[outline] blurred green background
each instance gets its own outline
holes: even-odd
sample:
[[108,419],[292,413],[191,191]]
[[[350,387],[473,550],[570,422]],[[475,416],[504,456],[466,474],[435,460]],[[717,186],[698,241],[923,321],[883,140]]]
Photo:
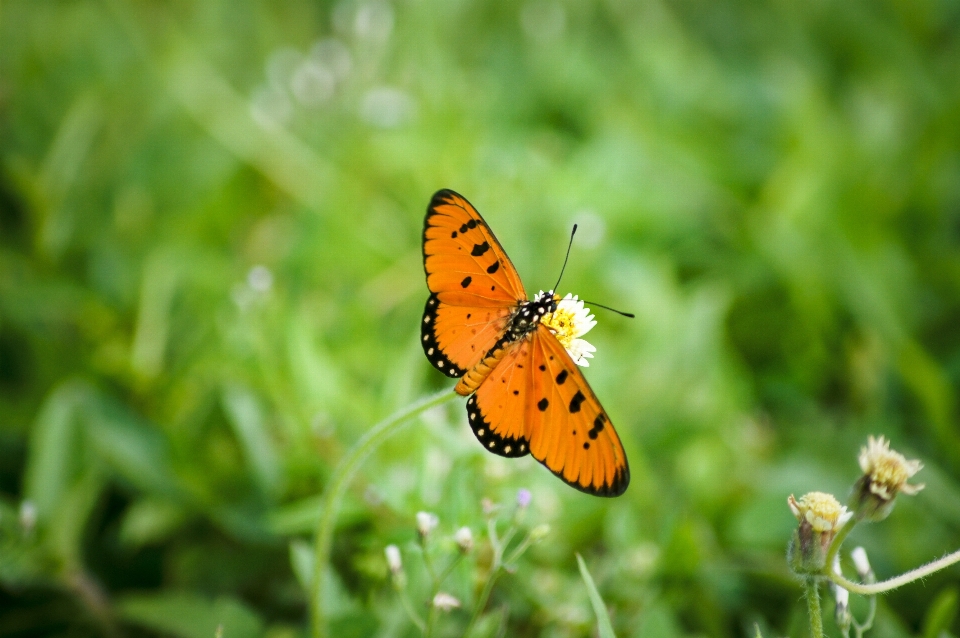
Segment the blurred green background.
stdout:
[[[414,545],[416,511],[436,512],[441,536],[470,525],[479,545],[447,587],[469,607],[490,557],[484,553],[482,497],[509,504],[520,486],[533,491],[530,524],[549,523],[553,530],[494,591],[490,613],[507,611],[506,636],[588,636],[595,626],[573,552],[586,558],[620,637],[721,636],[807,634],[804,603],[783,557],[794,522],[785,497],[822,489],[845,499],[859,472],[855,455],[869,434],[886,434],[907,457],[922,459],[924,492],[902,500],[888,521],[856,529],[848,545],[864,544],[881,579],[960,547],[960,150],[960,2],[953,0],[760,1],[646,0],[483,2],[479,0],[226,1],[6,0],[0,3],[0,637],[101,635],[208,636],[223,622],[226,637],[307,635],[304,575],[321,490],[348,448],[381,417],[451,383],[430,368],[417,342],[426,293],[419,246],[424,210],[434,190],[451,187],[469,197],[494,228],[532,293],[554,284],[572,222],[581,225],[561,291],[638,313],[633,322],[605,312],[589,338],[599,349],[587,375],[625,441],[634,480],[615,501],[588,497],[565,486],[531,458],[511,462],[485,453],[471,436],[460,401],[428,413],[370,459],[352,485],[334,540],[334,636],[415,636],[387,580],[384,545],[400,544],[416,601],[425,576]],[[959,635],[957,567],[881,598],[876,636]],[[446,615],[443,635],[456,635],[469,614]]]

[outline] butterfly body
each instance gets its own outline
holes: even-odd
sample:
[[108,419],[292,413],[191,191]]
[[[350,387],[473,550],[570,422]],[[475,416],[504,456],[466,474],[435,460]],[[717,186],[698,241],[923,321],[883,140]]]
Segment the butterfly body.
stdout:
[[421,325],[421,343],[428,359],[440,372],[459,380],[455,391],[467,397],[468,421],[481,444],[489,451],[508,458],[531,454],[568,484],[584,492],[601,496],[621,495],[629,483],[629,471],[623,447],[605,412],[555,331],[543,321],[557,311],[561,299],[550,290],[528,299],[516,270],[483,218],[464,197],[445,189],[435,194],[427,211],[423,236],[424,264],[430,291]]

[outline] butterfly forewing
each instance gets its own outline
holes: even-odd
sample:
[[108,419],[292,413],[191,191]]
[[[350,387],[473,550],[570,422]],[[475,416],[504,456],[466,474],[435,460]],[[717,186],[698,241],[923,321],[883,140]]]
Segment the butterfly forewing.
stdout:
[[428,359],[437,369],[451,377],[461,377],[478,363],[504,332],[509,317],[521,301],[525,300],[523,288],[516,271],[497,240],[480,215],[465,198],[449,190],[442,190],[435,194],[427,210],[423,236],[423,255],[428,287],[432,293],[426,305],[421,326],[421,342]]
[[443,190],[435,194],[428,209],[425,221],[423,249],[428,288],[439,296],[440,302],[463,306],[514,306],[527,299],[518,274],[496,238],[474,207],[463,197],[449,190]]
[[531,340],[532,348],[531,393],[526,406],[526,432],[533,456],[570,485],[582,491],[601,496],[616,496],[623,493],[629,482],[629,469],[622,445],[607,415],[579,369],[550,330],[541,324]]

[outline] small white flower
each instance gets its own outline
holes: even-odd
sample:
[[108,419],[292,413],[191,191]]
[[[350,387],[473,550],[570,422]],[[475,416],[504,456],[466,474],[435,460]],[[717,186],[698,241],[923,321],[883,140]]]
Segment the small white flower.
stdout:
[[473,546],[473,539],[471,529],[465,526],[457,530],[454,535],[454,539],[461,552],[465,553],[469,553]]
[[438,517],[434,514],[422,511],[416,514],[417,525],[418,533],[423,537],[428,536],[432,530],[436,528],[439,522]]
[[[591,344],[580,337],[588,332],[596,325],[595,319],[588,309],[584,307],[584,302],[575,295],[568,294],[557,302],[557,308],[554,312],[544,315],[541,322],[551,330],[567,351],[575,363],[583,367],[589,367],[588,358],[592,358],[596,348]],[[543,290],[538,297],[544,295]]]
[[444,592],[438,592],[433,599],[432,604],[434,607],[443,611],[449,611],[455,608],[459,608],[461,606],[461,602],[453,596]]
[[402,571],[402,563],[400,550],[396,545],[390,544],[385,549],[385,554],[388,566],[391,572],[396,575]]

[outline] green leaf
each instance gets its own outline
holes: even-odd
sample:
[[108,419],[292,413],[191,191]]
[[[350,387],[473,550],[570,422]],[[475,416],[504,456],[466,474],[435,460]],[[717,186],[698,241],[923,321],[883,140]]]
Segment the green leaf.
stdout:
[[958,589],[950,586],[939,593],[930,605],[925,616],[923,626],[923,638],[936,638],[949,631],[958,613]]
[[213,638],[221,625],[224,638],[256,638],[262,635],[263,624],[259,616],[242,603],[232,598],[222,597],[212,601],[194,593],[167,593],[155,595],[132,595],[120,599],[117,604],[118,615],[125,620],[179,638]]
[[245,387],[233,383],[224,388],[222,395],[224,409],[244,452],[246,458],[253,472],[257,485],[265,495],[274,496],[280,492],[283,477],[278,453],[266,426],[260,405],[255,395]]
[[168,537],[187,520],[187,514],[183,508],[171,502],[145,499],[133,503],[127,510],[123,518],[120,529],[120,541],[131,547],[139,547],[164,540]]
[[606,607],[597,589],[584,561],[578,552],[576,555],[581,575],[587,587],[590,601],[597,619],[598,625],[598,630],[600,638],[615,638],[615,636]]
[[32,501],[36,507],[40,518],[47,518],[57,511],[58,506],[73,477],[79,462],[78,429],[76,422],[78,407],[89,403],[91,390],[85,383],[69,382],[58,386],[45,401],[33,426],[25,475],[25,498]]

